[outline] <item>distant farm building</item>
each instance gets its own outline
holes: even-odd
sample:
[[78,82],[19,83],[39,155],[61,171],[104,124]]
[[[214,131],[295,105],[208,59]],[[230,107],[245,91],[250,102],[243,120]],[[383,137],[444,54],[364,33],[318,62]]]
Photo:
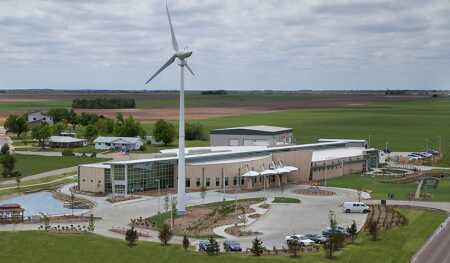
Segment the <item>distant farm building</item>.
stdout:
[[52,125],[54,122],[53,117],[47,114],[47,112],[41,111],[35,111],[27,113],[27,121],[28,125],[37,125],[42,123],[46,123],[50,125]]
[[51,136],[48,141],[48,145],[51,147],[65,148],[76,147],[82,147],[87,145],[87,140],[85,139],[81,139],[73,137],[67,136]]
[[278,127],[274,126],[249,126],[219,129],[212,130],[210,133],[210,146],[275,146],[290,145],[294,143],[294,140],[291,128]]
[[144,144],[144,141],[139,137],[105,137],[101,136],[94,140],[95,145],[95,149],[100,150],[123,150],[121,151],[137,150],[141,148]]

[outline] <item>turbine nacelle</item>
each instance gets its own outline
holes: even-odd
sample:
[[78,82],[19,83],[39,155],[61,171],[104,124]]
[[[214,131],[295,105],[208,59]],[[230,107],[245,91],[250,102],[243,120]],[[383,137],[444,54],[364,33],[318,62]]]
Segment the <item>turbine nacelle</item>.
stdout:
[[175,53],[174,56],[181,60],[183,60],[191,56],[193,52],[191,51],[179,51]]

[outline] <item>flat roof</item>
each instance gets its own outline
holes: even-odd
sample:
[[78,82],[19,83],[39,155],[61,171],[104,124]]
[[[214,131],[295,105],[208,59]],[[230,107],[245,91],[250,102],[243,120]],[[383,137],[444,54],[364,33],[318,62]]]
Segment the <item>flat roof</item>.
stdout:
[[87,164],[79,165],[81,167],[98,168],[102,168],[105,169],[111,168],[111,165],[103,163],[92,163],[91,164]]
[[317,141],[320,142],[359,142],[363,143],[368,141],[364,139],[341,139],[325,138],[321,138]]
[[49,138],[49,142],[62,143],[68,143],[83,142],[88,141],[85,139],[81,139],[73,137],[65,136],[52,136]]
[[255,126],[247,126],[235,127],[229,128],[217,129],[210,131],[210,134],[275,134],[288,132],[292,132],[292,128],[281,127],[273,126],[262,125],[259,125]]
[[365,155],[364,154],[364,153],[367,149],[363,147],[350,147],[346,148],[327,149],[319,150],[314,150],[312,156],[312,162],[316,162],[329,160],[333,160],[347,158],[361,156]]
[[218,160],[204,161],[189,163],[189,165],[200,165],[219,164],[229,164],[233,163],[246,162],[264,159],[271,156],[271,154],[269,154],[267,155],[254,157],[242,158],[238,158],[226,159]]
[[[192,160],[211,157],[228,157],[245,154],[264,154],[281,151],[285,151],[302,149],[306,149],[317,150],[313,148],[330,147],[345,147],[345,142],[322,142],[324,143],[319,143],[296,145],[277,146],[271,147],[267,147],[255,149],[249,149],[246,147],[242,150],[235,149],[235,151],[212,152],[196,154],[186,155],[186,160]],[[178,160],[178,156],[171,156],[169,157],[157,157],[149,159],[139,159],[133,160],[115,161],[107,162],[107,164],[131,164],[147,162]]]

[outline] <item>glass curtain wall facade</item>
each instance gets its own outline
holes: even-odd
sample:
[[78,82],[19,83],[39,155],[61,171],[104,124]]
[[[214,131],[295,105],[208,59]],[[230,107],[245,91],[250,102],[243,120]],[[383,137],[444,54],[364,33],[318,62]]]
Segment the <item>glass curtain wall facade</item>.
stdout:
[[114,193],[121,194],[130,194],[152,190],[172,188],[174,187],[174,180],[175,162],[167,161],[157,161],[153,162],[135,163],[125,164],[116,164],[112,165],[112,173],[114,181],[111,188],[114,188]]

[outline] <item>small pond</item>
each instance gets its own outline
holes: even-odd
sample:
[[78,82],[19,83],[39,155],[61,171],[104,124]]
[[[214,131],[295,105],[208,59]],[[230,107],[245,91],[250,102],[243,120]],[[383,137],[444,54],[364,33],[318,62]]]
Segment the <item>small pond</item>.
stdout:
[[[43,213],[49,215],[56,215],[71,214],[71,209],[65,208],[62,201],[57,200],[53,197],[51,192],[44,191],[30,194],[27,194],[0,201],[0,205],[5,204],[9,204],[13,203],[15,204],[19,204],[25,209],[24,214],[25,217],[36,215]],[[88,210],[74,209],[74,213],[78,213],[83,212]]]

